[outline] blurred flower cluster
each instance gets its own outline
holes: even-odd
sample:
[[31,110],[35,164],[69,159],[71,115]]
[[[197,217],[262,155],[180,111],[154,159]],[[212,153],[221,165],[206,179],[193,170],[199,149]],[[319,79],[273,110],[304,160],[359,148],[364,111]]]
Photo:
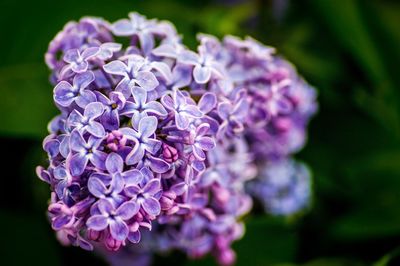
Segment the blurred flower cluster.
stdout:
[[242,40],[228,35],[221,41],[210,35],[199,35],[199,46],[195,53],[183,45],[173,25],[166,21],[149,20],[136,13],[130,13],[129,18],[110,23],[98,18],[84,18],[77,22],[69,22],[50,44],[45,59],[52,72],[51,80],[54,85],[54,100],[61,113],[49,123],[50,135],[45,138],[42,146],[49,156],[49,167],[37,167],[38,177],[49,184],[52,190],[48,213],[52,226],[61,242],[104,253],[112,264],[146,265],[150,263],[152,253],[178,249],[193,259],[212,253],[221,265],[229,265],[235,262],[235,254],[231,247],[232,242],[242,237],[245,229],[241,218],[252,210],[252,197],[258,198],[268,213],[289,215],[308,205],[310,194],[310,174],[305,166],[289,158],[304,145],[308,120],[316,112],[315,91],[304,82],[289,63],[274,54],[274,49],[263,45],[250,38]]

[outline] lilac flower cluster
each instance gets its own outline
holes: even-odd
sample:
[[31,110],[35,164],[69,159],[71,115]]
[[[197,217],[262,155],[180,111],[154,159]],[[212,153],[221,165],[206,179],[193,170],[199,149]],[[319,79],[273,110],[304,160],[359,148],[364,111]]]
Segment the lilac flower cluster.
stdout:
[[[300,171],[299,180],[286,180],[288,186],[307,182],[306,174],[291,165],[271,166],[277,159],[286,158],[304,144],[307,122],[316,109],[314,90],[298,77],[293,67],[283,60],[273,55],[273,49],[262,45],[251,39],[241,40],[227,36],[222,43],[212,36],[200,35],[200,44],[197,52],[190,51],[183,44],[173,25],[165,21],[149,20],[136,13],[130,13],[128,18],[111,23],[97,18],[86,18],[67,24],[51,43],[45,57],[52,74],[54,101],[61,113],[49,123],[50,135],[44,139],[43,148],[48,154],[49,166],[36,168],[39,178],[50,185],[52,191],[48,214],[52,225],[62,243],[75,245],[87,249],[107,250],[122,257],[108,256],[112,262],[126,260],[126,254],[141,254],[178,249],[195,259],[211,252],[221,265],[231,265],[235,260],[235,254],[231,247],[232,242],[242,237],[244,228],[241,218],[251,210],[252,199],[249,193],[266,198],[274,197],[281,192],[255,192],[246,185],[252,179],[272,187],[282,183],[270,181],[274,167],[289,167],[291,177]],[[310,191],[294,189],[298,199]],[[125,46],[117,42],[116,38],[126,38],[129,44]],[[274,214],[278,204],[270,202]]]

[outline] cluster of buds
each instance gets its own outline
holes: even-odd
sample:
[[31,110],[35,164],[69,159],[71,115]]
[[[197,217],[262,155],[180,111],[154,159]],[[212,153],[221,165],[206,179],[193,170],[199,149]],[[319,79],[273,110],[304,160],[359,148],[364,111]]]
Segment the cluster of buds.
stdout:
[[[314,90],[298,77],[293,67],[273,54],[274,50],[251,39],[241,40],[228,36],[221,42],[211,36],[199,35],[200,43],[197,52],[190,51],[183,44],[173,25],[166,21],[149,20],[136,13],[130,13],[128,18],[111,23],[97,18],[84,18],[77,22],[68,23],[50,44],[45,57],[52,74],[54,101],[61,113],[49,123],[50,135],[44,139],[43,148],[48,153],[49,167],[36,167],[39,178],[49,184],[52,192],[48,213],[52,226],[61,242],[104,252],[112,262],[126,260],[126,254],[139,255],[144,264],[149,264],[148,251],[182,250],[190,257],[197,258],[211,252],[221,265],[231,265],[236,258],[230,244],[243,235],[244,225],[240,219],[252,209],[252,195],[259,197],[265,194],[251,190],[252,182],[275,185],[264,180],[274,174],[264,169],[287,157],[303,145],[308,120],[316,109]],[[127,39],[125,46],[116,40]],[[296,170],[291,170],[290,175],[296,175]]]

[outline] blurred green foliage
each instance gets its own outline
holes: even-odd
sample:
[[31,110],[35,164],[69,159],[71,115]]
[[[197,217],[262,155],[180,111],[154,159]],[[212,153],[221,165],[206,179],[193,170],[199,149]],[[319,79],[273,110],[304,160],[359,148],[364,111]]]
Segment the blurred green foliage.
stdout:
[[[400,2],[385,0],[323,0],[289,1],[289,7],[281,18],[277,19],[273,12],[273,5],[281,0],[269,1],[256,0],[242,1],[216,0],[199,1],[191,0],[99,0],[95,1],[1,0],[0,5],[0,137],[5,157],[1,162],[3,187],[6,191],[1,196],[1,226],[6,229],[0,249],[4,265],[100,265],[101,261],[89,253],[73,248],[62,248],[56,241],[45,217],[46,202],[49,195],[46,185],[37,180],[34,174],[35,165],[46,162],[41,148],[41,140],[46,134],[46,124],[56,113],[52,100],[52,88],[48,81],[48,73],[42,59],[48,43],[67,21],[88,15],[101,16],[112,21],[126,16],[129,11],[135,10],[149,17],[171,20],[183,35],[185,44],[193,48],[196,44],[196,32],[215,34],[220,37],[226,34],[251,35],[269,45],[277,47],[278,51],[295,64],[306,79],[319,90],[320,111],[310,125],[308,146],[297,156],[311,165],[314,175],[314,207],[298,219],[279,219],[258,215],[247,218],[247,234],[233,246],[238,254],[238,265],[314,266],[365,265],[400,265],[398,246],[400,241],[400,79],[398,63],[400,59]],[[175,253],[172,257],[155,259],[157,264],[164,265],[165,261],[179,265],[213,265],[213,260],[209,257],[199,261],[187,261]]]

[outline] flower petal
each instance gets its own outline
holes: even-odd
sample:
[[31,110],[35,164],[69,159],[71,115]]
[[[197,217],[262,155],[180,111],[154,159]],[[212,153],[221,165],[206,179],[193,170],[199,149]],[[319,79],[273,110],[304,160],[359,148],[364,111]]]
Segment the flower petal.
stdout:
[[148,102],[145,106],[147,112],[162,116],[166,116],[168,114],[166,110],[162,104],[158,102],[154,101]]
[[86,72],[77,74],[74,78],[73,81],[74,86],[80,90],[82,90],[86,88],[90,83],[92,83],[95,78],[93,73],[92,71],[88,71]]
[[108,224],[108,220],[105,216],[101,215],[94,215],[90,217],[89,218],[86,223],[86,224],[88,227],[89,228],[96,231],[101,231],[107,228]]
[[127,237],[129,233],[129,230],[126,224],[126,223],[119,219],[115,219],[117,220],[111,220],[110,223],[110,230],[111,236],[115,239],[119,241],[124,241]]
[[104,71],[110,74],[116,75],[123,76],[127,75],[128,68],[126,64],[119,60],[114,60],[116,61],[112,61],[103,66]]
[[211,68],[209,67],[203,67],[200,65],[196,65],[193,70],[193,77],[196,82],[200,84],[203,84],[209,81],[211,77]]
[[217,103],[217,99],[214,93],[206,92],[201,98],[198,104],[200,111],[206,114],[210,112],[211,110],[215,108]]
[[130,20],[126,19],[123,19],[116,21],[111,27],[112,32],[117,36],[127,36],[132,35],[136,32]]
[[88,181],[88,189],[91,194],[98,198],[102,198],[106,195],[107,191],[107,189],[104,184],[101,180],[93,176],[91,176]]
[[213,139],[210,137],[201,137],[201,138],[196,140],[196,146],[200,147],[203,150],[207,151],[213,149],[215,146],[216,145],[214,139]]
[[72,176],[77,176],[81,175],[84,171],[88,162],[88,158],[85,154],[77,153],[78,154],[74,154],[71,158],[70,156],[69,159],[67,162],[69,170]]
[[106,133],[105,134],[105,130],[103,126],[103,125],[98,122],[94,121],[92,121],[86,128],[87,131],[92,135],[99,138],[104,137]]
[[102,103],[98,102],[93,102],[89,104],[88,104],[85,109],[84,112],[84,116],[90,119],[94,119],[98,117],[103,113],[104,109],[104,107]]
[[156,117],[152,116],[147,116],[149,117],[144,117],[140,120],[139,125],[139,133],[142,137],[143,138],[147,138],[154,134],[155,130],[156,132],[158,122]]
[[158,192],[159,192],[161,188],[161,184],[159,179],[152,179],[147,183],[143,189],[144,193],[146,193],[152,196]]
[[159,84],[159,83],[154,74],[150,72],[146,71],[140,71],[138,74],[136,81],[139,86],[148,91],[150,91],[156,88]]
[[159,215],[161,211],[161,207],[159,201],[152,197],[145,199],[142,205],[143,209],[150,215],[155,216]]
[[123,169],[123,161],[122,157],[118,154],[113,152],[114,153],[110,153],[107,157],[105,165],[108,172],[113,174],[117,173],[121,173]]
[[122,175],[124,179],[126,184],[129,185],[135,185],[139,184],[142,181],[143,177],[142,173],[138,170],[136,169],[132,169],[134,170],[129,170],[124,172]]
[[77,94],[71,84],[66,81],[62,81],[58,83],[54,89],[54,101],[61,106],[66,107],[68,107],[74,100]]
[[124,203],[120,206],[118,208],[116,211],[116,215],[117,215],[123,220],[127,220],[131,218],[136,214],[137,214],[140,208],[140,206],[136,203],[132,201],[129,201]]

